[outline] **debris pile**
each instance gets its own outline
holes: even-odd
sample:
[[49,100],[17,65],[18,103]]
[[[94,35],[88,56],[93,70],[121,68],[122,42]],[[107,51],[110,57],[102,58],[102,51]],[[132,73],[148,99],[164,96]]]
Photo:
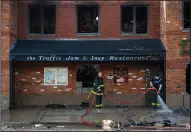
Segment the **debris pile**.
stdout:
[[43,129],[47,128],[47,127],[41,124],[35,124],[31,127],[34,129]]
[[173,113],[184,116],[190,117],[190,107],[182,107],[184,108],[175,109],[173,112]]
[[190,129],[190,124],[186,124],[186,128],[189,129]]
[[57,126],[57,128],[65,128],[67,126]]
[[80,106],[83,107],[89,107],[90,105],[88,101],[83,101]]
[[110,130],[114,127],[115,123],[111,120],[102,120],[102,129],[106,130]]
[[124,127],[128,127],[139,126],[149,126],[164,127],[177,127],[180,125],[171,122],[169,119],[166,119],[162,121],[158,121],[146,122],[148,121],[140,122],[135,122],[124,124]]
[[43,107],[48,108],[58,108],[56,109],[61,108],[59,109],[64,108],[66,107],[66,105],[58,104],[52,104],[50,103],[45,106]]
[[126,127],[140,126],[155,126],[155,125],[157,122],[152,121],[154,122],[149,122],[145,121],[143,122],[133,122],[125,124],[123,125]]
[[163,126],[174,126],[176,124],[172,124],[170,120],[168,119],[166,119],[161,122],[165,125]]
[[1,130],[5,130],[6,129],[10,127],[8,126],[1,126]]

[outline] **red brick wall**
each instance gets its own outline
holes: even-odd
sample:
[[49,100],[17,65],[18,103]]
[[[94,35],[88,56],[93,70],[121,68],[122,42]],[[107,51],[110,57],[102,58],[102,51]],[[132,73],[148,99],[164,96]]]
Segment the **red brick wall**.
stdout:
[[182,2],[180,1],[169,1],[163,2],[161,0],[161,38],[163,41],[167,50],[167,63],[166,65],[167,69],[166,78],[167,94],[170,94],[175,92],[176,91],[180,95],[182,91],[182,89],[177,85],[183,85],[185,89],[186,83],[186,71],[185,66],[186,68],[186,62],[190,62],[190,57],[191,56],[187,55],[180,56],[180,43],[183,38],[189,38],[190,34],[189,31],[184,31],[182,28]]
[[[145,71],[140,71],[143,70],[144,70],[149,67],[149,65],[141,67],[136,64],[124,63],[118,63],[114,64],[106,63],[107,64],[103,64],[99,67],[101,67],[101,71],[103,71],[105,84],[106,88],[106,91],[110,92],[114,92],[129,93],[138,94],[142,93],[145,89],[141,89],[141,88],[145,88],[146,83],[145,78]],[[127,82],[129,83],[125,84],[118,85],[114,83],[107,79],[108,74],[109,75],[113,75],[113,68],[120,64],[124,65],[123,66],[128,68],[128,73],[132,73],[128,75],[128,79],[132,79],[133,80],[129,81]],[[136,80],[139,78],[144,78],[141,80]],[[132,89],[132,88],[136,88],[137,89]]]
[[1,73],[2,77],[2,87],[2,94],[4,95],[8,95],[9,93],[10,79],[9,77],[10,73],[9,68],[9,50],[11,46],[16,39],[17,35],[17,13],[16,15],[17,9],[17,5],[16,1],[10,0],[3,0],[1,4],[1,15],[2,25],[1,32],[2,38],[1,36],[2,42],[2,46],[1,53],[2,51],[1,57],[1,61],[2,69]]
[[[74,92],[76,89],[75,90],[76,84],[76,74],[75,70],[76,68],[75,64],[59,63],[51,63],[53,64],[47,63],[32,63],[34,64],[28,63],[19,63],[14,66],[15,68],[16,75],[15,76],[15,84],[16,92],[24,92],[28,94],[53,93],[60,93],[59,91],[56,90],[61,89],[62,91],[61,93],[65,92],[68,92],[64,89],[67,88],[72,88],[70,92]],[[57,86],[57,88],[52,88],[55,86],[44,86],[44,67],[69,67],[68,70],[69,68],[68,74],[73,76],[68,76],[69,80],[69,85],[65,87],[66,86]],[[42,89],[46,90],[44,92],[40,92],[41,88]],[[31,65],[36,65],[36,67],[35,67]],[[36,72],[40,72],[41,73],[36,73]],[[35,78],[34,80],[31,78]],[[22,80],[25,79],[25,81]],[[39,81],[41,82],[36,82]],[[28,91],[23,91],[26,90]]]
[[[73,93],[75,96],[76,92],[76,66],[84,63],[69,63],[71,64],[65,63],[16,63],[15,65],[14,63],[15,71],[15,82],[16,96],[18,99],[18,96],[22,95],[28,95],[26,96],[32,95],[31,102],[33,98],[39,96],[44,96],[48,95],[52,96],[56,95],[61,95],[65,96],[65,94]],[[122,94],[126,95],[131,94],[135,94],[139,95],[146,90],[141,88],[145,88],[146,83],[145,82],[145,69],[151,69],[157,65],[143,64],[141,62],[141,65],[137,63],[121,63],[117,62],[119,63],[100,63],[100,68],[103,73],[103,77],[105,84],[105,91],[111,94]],[[69,81],[69,85],[67,86],[57,86],[57,88],[54,87],[56,86],[45,86],[43,85],[44,73],[44,67],[68,67],[69,71],[69,77],[68,75]],[[128,73],[133,73],[129,75],[128,74],[128,79],[133,79],[130,81],[126,84],[118,85],[107,79],[107,76],[113,74],[113,68],[120,64],[128,68]],[[81,99],[85,95],[83,94],[78,94],[78,98]],[[68,97],[69,100],[74,96],[72,95]],[[56,103],[62,103],[61,100],[57,99],[60,100]],[[65,90],[69,88],[72,90],[68,91]],[[141,80],[136,80],[139,78],[144,78]],[[24,96],[22,98],[22,100],[26,97]],[[17,101],[21,103],[21,100]],[[44,104],[50,103],[45,101],[46,103]],[[54,99],[58,98],[55,96]],[[40,91],[43,89],[45,91]],[[60,89],[62,91],[57,91]],[[25,105],[29,105],[30,103],[29,104],[25,104]],[[135,76],[135,78],[133,77],[131,76]],[[31,78],[35,78],[35,80],[33,79]],[[25,81],[22,80],[25,79]],[[26,98],[29,99],[29,97]]]
[[[28,1],[23,1],[18,3],[18,18],[22,18],[23,19],[18,19],[18,38],[160,38],[160,2],[155,1],[151,2],[147,1],[143,2],[125,2],[109,1],[102,1],[97,3],[100,5],[100,35],[96,36],[77,36],[76,33],[76,5],[81,4],[86,4],[88,3],[86,2],[71,2],[57,1],[56,3],[57,7],[56,24],[56,35],[49,36],[51,35],[45,36],[47,35],[41,36],[34,35],[32,36],[28,35],[28,16],[27,18],[28,13],[27,9],[30,2]],[[135,36],[121,36],[120,31],[120,5],[124,5],[122,4],[147,4],[149,7],[149,35]]]
[[[66,93],[65,88],[71,88],[73,89],[69,92],[74,92],[76,89],[76,65],[80,64],[84,64],[82,63],[69,63],[71,64],[65,63],[32,63],[34,64],[28,63],[17,63],[14,65],[15,71],[15,87],[17,92],[24,92],[29,94],[38,93],[39,93],[40,89],[44,89],[45,87],[45,93],[58,92],[56,91],[60,88],[64,90],[62,91]],[[101,71],[103,72],[106,89],[106,91],[115,91],[115,89],[118,89],[117,92],[126,92],[139,93],[142,91],[141,88],[145,88],[145,71],[140,71],[145,69],[151,66],[147,65],[141,67],[136,64],[124,63],[117,63],[113,64],[111,63],[107,63],[105,64],[100,64]],[[57,86],[57,89],[52,88],[55,86],[44,86],[44,80],[43,82],[44,76],[44,67],[68,67],[69,69],[69,77],[68,75],[69,81],[69,85],[64,88],[63,86]],[[120,64],[122,64],[126,67],[128,67],[128,73],[132,73],[132,75],[128,75],[128,78],[133,80],[128,82],[128,84],[117,85],[107,79],[107,76],[113,74],[113,68]],[[139,78],[143,78],[143,79],[139,81],[137,79]],[[137,88],[133,91],[132,88]],[[133,76],[137,76],[135,78],[131,77]],[[35,67],[31,65],[36,65],[36,67]],[[28,91],[23,91],[26,89]],[[25,81],[22,80],[25,79]],[[31,79],[34,78],[36,79]]]

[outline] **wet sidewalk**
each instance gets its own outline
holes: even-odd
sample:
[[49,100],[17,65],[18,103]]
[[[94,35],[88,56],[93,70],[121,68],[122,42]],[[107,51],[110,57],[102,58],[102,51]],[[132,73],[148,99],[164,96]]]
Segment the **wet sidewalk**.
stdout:
[[[2,114],[2,122],[12,122],[19,123],[25,122],[29,123],[33,122],[52,123],[50,122],[73,123],[79,123],[81,116],[86,112],[87,108],[77,107],[68,107],[60,109],[47,108],[35,107],[27,107],[25,108],[15,108],[8,111],[3,111]],[[127,115],[130,119],[130,117],[134,117],[135,120],[137,120],[142,116],[148,115],[149,114],[153,112],[153,110],[149,108],[129,108],[111,107],[109,108],[97,109],[93,108],[91,112],[86,116],[86,120],[93,121],[100,121],[104,119],[112,120],[116,122],[121,122],[124,118],[124,122]]]
[[[87,108],[75,107],[68,107],[60,109],[47,108],[37,107],[27,107],[25,108],[15,108],[8,111],[2,111],[2,122],[9,123],[62,123],[80,123],[80,119],[82,115],[86,112]],[[85,119],[89,121],[94,122],[104,120],[112,120],[115,122],[130,122],[135,121],[133,122],[148,121],[155,121],[153,120],[161,121],[168,118],[169,119],[173,122],[176,123],[186,124],[186,123],[190,122],[190,116],[187,116],[179,115],[175,113],[162,113],[147,107],[108,107],[101,109],[97,109],[93,108],[91,112],[87,115]]]

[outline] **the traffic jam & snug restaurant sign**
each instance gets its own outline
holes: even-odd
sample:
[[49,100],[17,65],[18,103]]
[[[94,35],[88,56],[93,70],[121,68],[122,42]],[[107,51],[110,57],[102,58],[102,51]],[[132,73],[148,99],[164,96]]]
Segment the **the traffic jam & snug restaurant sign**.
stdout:
[[127,56],[113,56],[115,55],[107,56],[92,56],[94,55],[90,56],[70,56],[54,55],[49,55],[49,56],[47,55],[43,56],[45,55],[40,55],[38,56],[16,56],[12,59],[15,61],[52,61],[50,62],[59,61],[148,61],[146,60],[150,61],[154,61],[161,60],[161,57],[159,56],[142,56],[144,55],[138,56],[133,56],[135,55]]

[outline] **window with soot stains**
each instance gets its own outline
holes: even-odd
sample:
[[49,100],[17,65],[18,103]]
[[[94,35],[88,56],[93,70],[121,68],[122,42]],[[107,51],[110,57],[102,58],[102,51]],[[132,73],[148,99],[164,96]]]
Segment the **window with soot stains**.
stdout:
[[121,30],[123,34],[148,34],[148,10],[147,6],[131,6],[127,5],[129,6],[122,6],[121,9]]
[[117,66],[113,69],[114,79],[114,84],[127,84],[128,82],[128,67],[124,67],[120,65],[118,66]]
[[80,5],[82,6],[77,6],[78,20],[78,34],[84,34],[82,33],[87,34],[98,33],[99,18],[98,13],[99,15],[98,10],[99,7],[97,6],[84,6]]
[[29,33],[32,34],[55,34],[56,26],[56,6],[54,5],[43,6],[31,5],[33,6],[29,6]]

